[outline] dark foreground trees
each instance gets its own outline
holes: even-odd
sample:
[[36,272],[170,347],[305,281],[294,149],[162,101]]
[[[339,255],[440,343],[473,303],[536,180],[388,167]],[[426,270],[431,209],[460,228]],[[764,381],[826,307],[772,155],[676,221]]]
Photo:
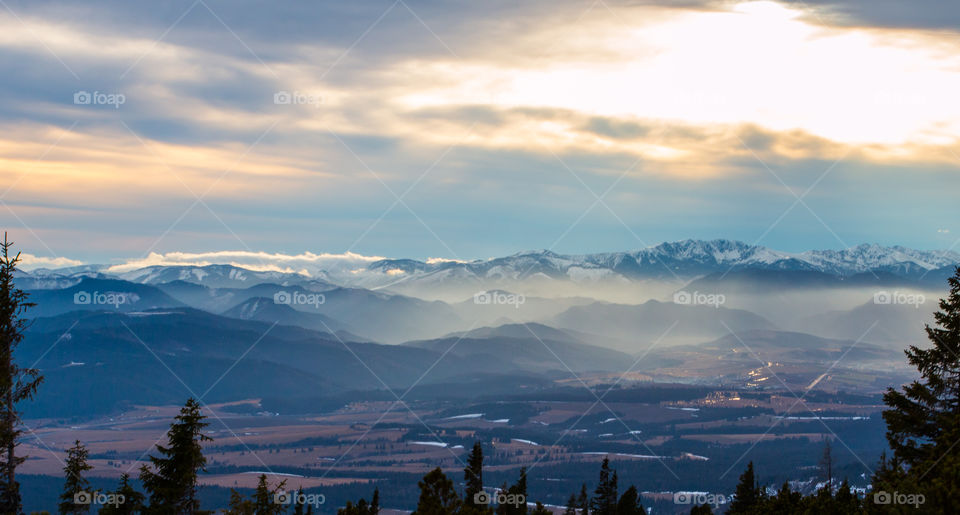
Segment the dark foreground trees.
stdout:
[[68,450],[64,468],[65,480],[64,490],[60,497],[59,514],[76,514],[89,512],[90,508],[89,504],[76,502],[91,493],[89,482],[85,477],[85,473],[93,468],[87,463],[88,451],[78,439],[74,446]]
[[[887,438],[893,456],[883,455],[871,481],[872,491],[863,497],[854,494],[845,479],[838,488],[823,488],[813,495],[802,497],[785,483],[775,496],[767,496],[755,480],[752,462],[737,487],[736,499],[727,512],[731,514],[802,513],[923,513],[942,514],[955,513],[960,493],[960,267],[948,281],[950,293],[939,302],[939,311],[934,314],[935,325],[925,327],[930,346],[923,348],[912,345],[905,351],[908,361],[918,370],[920,377],[900,390],[889,388],[883,399],[889,408],[882,413],[887,425]],[[824,458],[828,478],[832,481],[831,458],[827,449]]]
[[897,501],[896,495],[913,495],[916,501],[923,495],[924,511],[928,513],[952,513],[960,497],[960,267],[948,281],[950,289],[948,296],[939,302],[939,311],[934,314],[935,326],[926,326],[926,333],[931,345],[927,349],[911,345],[906,351],[907,360],[919,371],[921,377],[900,390],[889,389],[883,398],[890,408],[883,413],[887,426],[887,440],[894,455],[888,460],[885,455],[873,479],[873,490],[890,498],[892,504]]
[[199,403],[191,397],[180,411],[167,433],[168,446],[156,445],[160,457],[150,456],[153,467],[142,466],[140,474],[140,478],[148,492],[149,506],[146,512],[152,514],[202,514],[197,496],[197,477],[200,471],[204,470],[206,463],[201,444],[212,439],[204,434],[203,430],[208,424],[204,420]]
[[455,489],[452,481],[438,467],[427,474],[418,484],[421,491],[416,509],[412,515],[445,515],[459,513],[462,502]]
[[[823,487],[814,494],[805,497],[793,490],[786,481],[775,494],[769,496],[764,486],[759,483],[752,461],[742,475],[736,488],[734,500],[730,503],[725,514],[730,515],[752,515],[781,514],[790,515],[813,514],[840,515],[861,513],[866,509],[865,500],[854,493],[846,479],[836,488]],[[690,511],[692,515],[712,513],[709,506],[699,506]]]
[[34,304],[27,301],[27,294],[14,286],[14,277],[21,255],[12,253],[13,242],[8,241],[6,233],[0,248],[0,514],[19,514],[22,510],[19,484],[16,479],[16,468],[27,458],[16,455],[17,442],[22,433],[19,424],[20,417],[17,404],[31,398],[36,392],[43,378],[36,369],[19,367],[14,358],[14,351],[23,338],[28,322],[24,317],[25,311]]

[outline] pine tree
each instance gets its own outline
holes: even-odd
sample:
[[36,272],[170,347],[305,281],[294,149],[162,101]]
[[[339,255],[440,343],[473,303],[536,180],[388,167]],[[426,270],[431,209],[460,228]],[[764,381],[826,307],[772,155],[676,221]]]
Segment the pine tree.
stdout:
[[255,515],[255,509],[253,501],[244,498],[240,493],[233,489],[231,489],[230,500],[229,499],[228,509],[225,511],[225,515]]
[[729,515],[746,514],[750,513],[761,501],[761,497],[760,488],[756,480],[752,461],[750,461],[746,470],[740,477],[739,482],[735,491],[735,497],[726,513]]
[[297,490],[297,495],[294,501],[294,511],[293,515],[304,515],[304,505],[297,501],[298,499],[302,499],[303,492],[302,487]]
[[571,493],[571,494],[567,502],[566,508],[563,515],[577,515],[577,500],[576,495]]
[[253,506],[255,515],[274,515],[283,513],[286,509],[286,505],[275,502],[277,495],[282,493],[286,484],[286,480],[282,481],[273,488],[270,488],[267,479],[266,474],[260,474],[257,486],[254,493]]
[[121,475],[120,483],[116,490],[112,492],[115,499],[123,499],[123,503],[113,504],[107,504],[102,507],[99,512],[100,515],[130,515],[142,512],[145,496],[134,488],[129,481],[129,475],[125,473]]
[[418,483],[420,494],[418,502],[414,515],[451,515],[459,512],[461,503],[459,497],[456,492],[452,481],[446,477],[439,467],[430,472]]
[[768,509],[776,513],[785,513],[785,514],[798,512],[802,501],[801,493],[792,491],[790,487],[789,482],[785,481],[775,496],[771,498],[767,504]]
[[[494,510],[496,515],[508,515],[509,511],[509,505],[505,504],[498,504]],[[510,491],[506,482],[503,482],[499,490],[500,493],[506,494]]]
[[[65,476],[65,482],[63,492],[60,496],[59,511],[60,515],[69,514],[90,513],[90,497],[93,493],[90,489],[90,483],[84,476],[85,472],[94,468],[87,463],[88,451],[80,441],[76,440],[74,446],[67,450],[67,458],[63,469]],[[85,498],[86,502],[81,502]]]
[[617,504],[616,515],[646,515],[646,512],[642,505],[639,493],[634,486],[630,486],[620,498]]
[[12,242],[8,241],[5,233],[3,242],[0,246],[0,513],[21,514],[21,498],[15,472],[17,468],[27,457],[16,455],[17,442],[22,432],[18,427],[19,415],[17,404],[33,397],[43,379],[38,370],[20,367],[14,360],[15,349],[23,338],[28,322],[23,316],[26,310],[34,305],[27,301],[27,294],[14,286],[14,277],[21,254],[11,256]]
[[829,439],[826,439],[824,445],[823,453],[819,463],[822,476],[827,485],[828,490],[832,495],[833,489],[832,462],[832,451]]
[[545,507],[541,502],[537,502],[533,511],[531,515],[552,515],[552,512]]
[[483,462],[483,455],[481,441],[476,441],[468,458],[466,467],[464,469],[465,492],[464,495],[464,506],[471,509],[469,511],[487,511],[488,505],[474,503],[474,497],[479,493],[483,491],[483,476],[482,472]]
[[948,281],[950,294],[939,302],[939,311],[934,314],[935,326],[926,326],[926,334],[932,345],[923,349],[912,345],[905,351],[908,361],[920,372],[920,378],[905,386],[902,391],[888,389],[883,400],[890,408],[882,413],[887,425],[887,440],[893,452],[892,460],[883,459],[873,478],[874,491],[923,493],[926,497],[925,509],[932,510],[934,506],[951,506],[960,493],[960,458],[953,447],[960,438],[960,267]]
[[192,515],[201,513],[197,496],[197,478],[200,471],[205,470],[206,459],[203,454],[201,443],[213,439],[203,434],[203,430],[208,424],[204,420],[199,403],[191,397],[180,411],[167,433],[168,446],[156,445],[157,450],[163,457],[150,456],[154,471],[146,466],[142,466],[140,476],[145,488],[149,494],[150,504],[149,512],[162,514],[171,513]]
[[848,480],[845,478],[839,486],[834,499],[834,503],[837,507],[839,512],[844,513],[854,513],[860,509],[860,499],[852,490]]
[[960,267],[949,281],[950,295],[939,302],[940,311],[934,314],[937,327],[926,326],[927,337],[933,345],[925,350],[912,344],[905,352],[910,364],[917,368],[921,377],[904,388],[903,393],[890,388],[884,396],[884,401],[891,409],[884,411],[883,416],[888,425],[887,438],[896,458],[908,466],[915,465],[945,450],[936,448],[938,437],[944,429],[955,426],[960,415]]
[[378,515],[380,510],[379,489],[375,488],[372,498],[369,511],[369,515]]
[[379,490],[375,488],[371,502],[368,504],[366,500],[361,498],[355,506],[352,502],[348,501],[344,507],[337,510],[337,515],[376,515],[380,512],[379,501]]
[[609,464],[609,459],[605,457],[601,465],[601,469],[598,484],[595,490],[594,495],[590,502],[591,512],[597,515],[616,515],[618,496],[617,478],[616,471],[611,471]]
[[506,491],[508,498],[518,501],[514,504],[506,503],[506,513],[509,515],[523,515],[527,514],[527,506],[526,502],[527,494],[527,478],[526,467],[522,467],[517,482]]
[[582,483],[581,490],[578,499],[578,506],[582,515],[587,515],[590,513],[589,500],[586,484]]

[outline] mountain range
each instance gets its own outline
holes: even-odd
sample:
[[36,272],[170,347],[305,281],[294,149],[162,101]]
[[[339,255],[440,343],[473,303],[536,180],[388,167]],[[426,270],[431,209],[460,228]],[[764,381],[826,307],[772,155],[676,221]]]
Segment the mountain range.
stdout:
[[523,280],[532,278],[586,282],[608,279],[633,281],[651,279],[686,280],[696,277],[748,270],[817,272],[837,277],[884,273],[916,280],[936,280],[960,263],[960,253],[951,250],[927,251],[895,246],[864,244],[843,250],[813,250],[797,253],[785,252],[737,241],[719,239],[669,242],[634,251],[571,255],[559,254],[549,250],[527,251],[503,257],[471,261],[395,259],[356,262],[356,266],[326,266],[322,259],[306,265],[301,272],[254,271],[271,263],[252,263],[246,266],[226,265],[161,265],[132,269],[108,265],[90,265],[60,269],[39,269],[23,274],[29,288],[60,287],[80,277],[100,274],[146,284],[160,284],[179,280],[216,288],[241,288],[263,283],[286,285],[295,284],[314,290],[334,286],[386,289],[411,281],[432,285],[455,281],[479,284],[489,281]]
[[[32,415],[107,413],[131,405],[176,403],[189,392],[207,393],[211,402],[257,398],[284,399],[283,406],[334,406],[352,392],[374,392],[390,400],[386,388],[412,389],[412,394],[434,398],[446,395],[485,395],[514,388],[538,388],[577,374],[624,372],[636,358],[653,351],[640,368],[673,362],[690,352],[670,350],[698,344],[696,356],[719,360],[733,333],[758,348],[773,348],[792,359],[812,359],[861,341],[872,357],[899,356],[900,349],[923,338],[922,325],[929,320],[945,277],[960,260],[958,253],[917,251],[900,247],[859,246],[845,251],[811,251],[792,255],[738,242],[689,240],[632,252],[566,256],[544,250],[473,262],[394,260],[373,261],[345,276],[333,269],[300,273],[250,270],[234,264],[168,265],[122,270],[92,264],[68,269],[19,272],[16,281],[37,305],[28,312],[34,319],[19,354],[48,378]],[[727,359],[724,375],[739,375],[741,363]],[[451,301],[436,300],[441,289]]]

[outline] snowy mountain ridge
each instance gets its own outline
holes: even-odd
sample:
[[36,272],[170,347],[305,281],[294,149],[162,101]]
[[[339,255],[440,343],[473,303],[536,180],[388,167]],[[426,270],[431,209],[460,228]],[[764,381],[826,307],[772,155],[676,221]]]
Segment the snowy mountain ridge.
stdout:
[[566,255],[547,250],[524,251],[507,256],[473,261],[396,259],[381,259],[337,268],[318,263],[303,263],[302,272],[255,271],[236,264],[207,264],[155,265],[112,275],[107,267],[91,265],[57,270],[40,269],[22,273],[23,280],[38,288],[51,287],[74,283],[84,276],[114,277],[146,284],[159,284],[172,281],[185,281],[212,287],[230,287],[245,288],[264,283],[285,285],[300,284],[317,291],[338,286],[369,288],[388,288],[394,284],[413,281],[426,287],[453,282],[479,284],[490,280],[505,281],[535,278],[584,282],[604,280],[627,281],[649,279],[684,280],[700,276],[746,270],[798,272],[818,272],[840,277],[881,272],[904,276],[921,277],[928,272],[960,264],[960,253],[952,251],[926,251],[897,246],[865,244],[842,250],[814,250],[792,253],[726,239],[706,240],[687,240],[664,243],[634,251]]

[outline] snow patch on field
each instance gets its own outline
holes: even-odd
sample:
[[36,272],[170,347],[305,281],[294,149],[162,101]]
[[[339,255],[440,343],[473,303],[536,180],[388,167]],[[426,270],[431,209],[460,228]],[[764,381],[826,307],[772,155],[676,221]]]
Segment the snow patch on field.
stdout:
[[296,474],[286,473],[269,472],[263,471],[246,471],[241,474],[251,474],[273,476],[279,476],[292,477],[303,478],[307,476],[305,476]]
[[596,455],[613,456],[633,458],[642,459],[670,459],[666,456],[633,454],[621,453],[595,452],[582,452],[579,454],[588,455]]
[[471,419],[483,417],[483,413],[472,413],[470,414],[458,415],[445,418],[445,420]]

